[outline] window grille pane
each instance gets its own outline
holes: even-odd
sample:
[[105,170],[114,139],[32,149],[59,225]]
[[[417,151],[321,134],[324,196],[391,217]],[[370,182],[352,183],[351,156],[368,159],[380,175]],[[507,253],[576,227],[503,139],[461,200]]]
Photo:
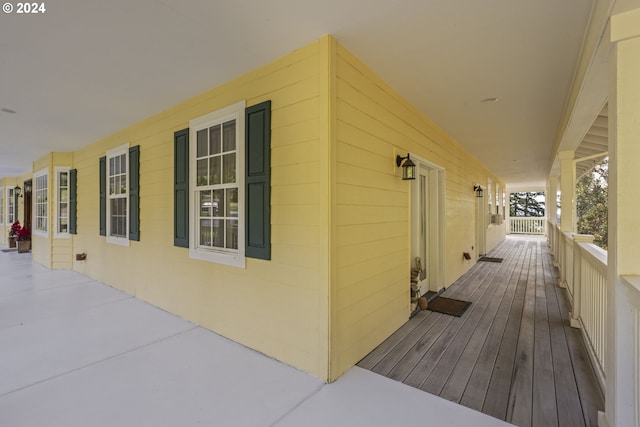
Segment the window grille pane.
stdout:
[[219,154],[221,150],[221,136],[220,125],[218,125],[210,128],[210,155]]
[[120,173],[125,174],[126,174],[127,170],[126,159],[126,154],[123,154],[119,156],[120,160]]
[[200,217],[212,217],[212,196],[211,191],[200,191]]
[[233,153],[227,154],[223,156],[224,183],[232,183],[236,182],[236,156],[235,152]]
[[225,200],[224,193],[225,190],[221,189],[219,190],[214,190],[213,193],[212,210],[213,208],[213,217],[223,217],[224,198]]
[[59,175],[59,183],[60,187],[66,187],[68,184],[67,173],[65,172],[61,172]]
[[213,227],[212,228],[212,233],[213,241],[212,246],[222,248],[224,247],[224,220],[218,219],[213,219],[212,222]]
[[224,123],[223,128],[223,139],[224,137],[223,146],[223,152],[234,151],[236,148],[236,125],[235,120],[228,122]]
[[212,219],[201,219],[200,222],[199,235],[200,233],[200,246],[212,246],[212,234],[211,225]]
[[208,148],[207,133],[206,129],[197,132],[197,156],[198,158],[207,156],[209,154],[208,152]]
[[68,200],[68,192],[67,188],[61,188],[60,190],[59,201],[62,202],[67,202]]
[[208,161],[207,159],[197,160],[197,185],[200,186],[204,186],[208,185]]
[[226,248],[231,249],[238,249],[238,220],[226,220]]
[[210,157],[210,170],[209,185],[216,185],[221,183],[221,156]]
[[236,188],[226,189],[226,197],[227,199],[225,217],[238,217],[238,189]]

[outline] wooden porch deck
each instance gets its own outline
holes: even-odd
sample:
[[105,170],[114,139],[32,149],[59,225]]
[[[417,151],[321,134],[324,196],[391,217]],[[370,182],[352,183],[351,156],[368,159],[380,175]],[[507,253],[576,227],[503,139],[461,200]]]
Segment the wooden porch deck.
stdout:
[[536,237],[510,237],[488,255],[505,258],[502,263],[480,262],[444,292],[443,296],[471,301],[472,305],[461,318],[423,310],[357,364],[361,367],[519,426],[597,426],[597,412],[605,407],[579,331],[568,326],[569,301],[564,289],[557,287],[556,273],[544,239]]

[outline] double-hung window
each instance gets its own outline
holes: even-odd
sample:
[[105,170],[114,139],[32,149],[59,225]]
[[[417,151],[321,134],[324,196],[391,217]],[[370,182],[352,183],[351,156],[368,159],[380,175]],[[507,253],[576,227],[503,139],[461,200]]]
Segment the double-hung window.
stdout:
[[244,111],[245,105],[244,101],[223,109],[190,121],[190,204],[193,208],[190,218],[190,257],[242,267],[245,265],[244,240]]
[[0,225],[4,223],[4,211],[5,207],[4,202],[4,187],[0,187]]
[[34,197],[33,201],[34,213],[33,217],[34,221],[33,233],[48,237],[48,223],[49,207],[48,168],[40,171],[34,174]]
[[15,214],[15,188],[8,188],[7,191],[7,225],[10,225],[14,223],[16,219]]
[[55,167],[55,174],[55,237],[62,238],[69,237],[70,211],[70,167]]
[[106,205],[107,220],[106,223],[106,232],[107,242],[129,246],[129,220],[128,191],[129,187],[128,162],[129,149],[128,145],[124,145],[111,150],[106,153]]

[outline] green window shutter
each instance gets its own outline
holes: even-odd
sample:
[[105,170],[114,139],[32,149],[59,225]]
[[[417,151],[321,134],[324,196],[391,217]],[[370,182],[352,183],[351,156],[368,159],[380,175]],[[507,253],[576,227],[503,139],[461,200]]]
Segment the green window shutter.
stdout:
[[72,168],[69,172],[69,234],[77,234],[77,170]]
[[246,242],[245,255],[248,257],[271,260],[270,229],[270,173],[271,101],[266,101],[260,104],[247,108],[245,112],[246,164],[245,170],[246,224]]
[[129,148],[129,240],[140,241],[140,197],[139,172],[140,166],[139,162],[140,156],[140,145]]
[[100,190],[99,192],[100,196],[100,235],[106,236],[106,156],[100,158],[99,174],[100,174],[99,180]]
[[174,246],[189,248],[189,128],[174,132]]

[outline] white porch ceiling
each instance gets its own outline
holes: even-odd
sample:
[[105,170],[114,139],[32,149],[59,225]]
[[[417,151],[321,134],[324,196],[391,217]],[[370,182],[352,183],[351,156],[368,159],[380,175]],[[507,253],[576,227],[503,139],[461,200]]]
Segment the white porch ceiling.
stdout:
[[[582,46],[594,0],[546,0],[534,1],[494,0],[272,0],[135,0],[58,0],[45,2],[47,11],[39,15],[0,14],[0,107],[17,113],[0,112],[0,176],[14,176],[31,170],[31,161],[51,151],[74,150],[301,47],[328,33],[333,35],[405,97],[450,134],[511,187],[543,186],[555,154],[559,127]],[[480,102],[488,98],[498,98],[498,102]]]

